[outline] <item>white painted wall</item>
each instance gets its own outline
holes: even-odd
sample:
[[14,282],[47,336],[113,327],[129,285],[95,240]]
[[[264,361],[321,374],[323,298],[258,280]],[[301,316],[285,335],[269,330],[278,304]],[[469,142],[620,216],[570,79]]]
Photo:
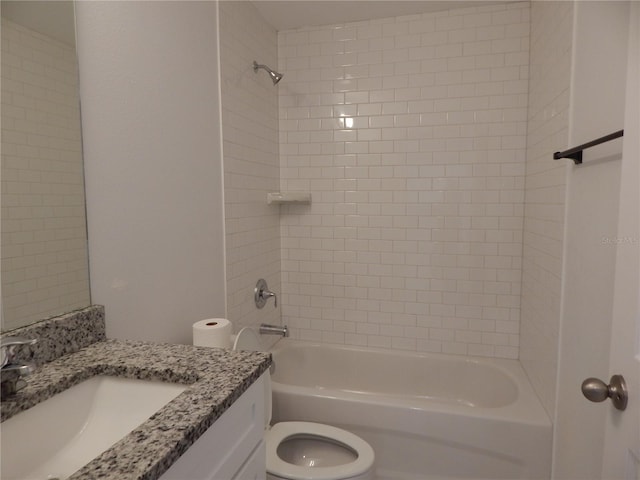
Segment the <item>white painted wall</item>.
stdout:
[[[604,424],[609,405],[592,403],[583,398],[580,389],[581,382],[590,376],[609,380],[609,344],[613,306],[622,148],[622,140],[618,139],[585,151],[582,166],[571,166],[567,183],[565,236],[556,415],[555,419],[553,479],[601,478]],[[624,128],[629,2],[576,2],[575,7],[570,111],[570,131],[568,147],[581,144]]]
[[77,2],[78,40],[86,179],[92,301],[106,306],[108,337],[184,343],[191,343],[191,324],[199,319],[225,315],[224,246],[216,2]]

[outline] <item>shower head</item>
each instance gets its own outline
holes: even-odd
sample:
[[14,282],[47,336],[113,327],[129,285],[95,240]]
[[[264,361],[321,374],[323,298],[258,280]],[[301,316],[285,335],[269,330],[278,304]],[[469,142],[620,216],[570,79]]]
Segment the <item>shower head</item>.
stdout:
[[274,71],[270,68],[268,66],[259,64],[255,61],[253,63],[253,69],[255,73],[259,70],[257,69],[263,69],[267,71],[272,80],[274,85],[275,85],[282,79],[284,75],[280,73]]

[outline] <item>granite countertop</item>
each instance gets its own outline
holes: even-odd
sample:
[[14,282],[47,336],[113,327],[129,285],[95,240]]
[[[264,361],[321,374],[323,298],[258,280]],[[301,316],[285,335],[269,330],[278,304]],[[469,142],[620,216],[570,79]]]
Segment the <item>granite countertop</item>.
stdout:
[[186,345],[107,340],[95,343],[76,352],[59,358],[39,367],[27,380],[28,385],[16,395],[1,402],[1,421],[95,375],[106,375],[189,384],[187,389],[127,436],[72,475],[69,480],[109,479],[118,480],[154,480],[164,473],[271,364],[270,353],[235,351]]

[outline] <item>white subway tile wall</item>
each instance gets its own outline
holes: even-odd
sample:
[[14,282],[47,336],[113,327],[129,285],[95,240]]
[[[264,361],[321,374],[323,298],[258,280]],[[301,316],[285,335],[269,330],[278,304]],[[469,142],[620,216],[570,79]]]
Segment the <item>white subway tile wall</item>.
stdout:
[[266,278],[270,289],[281,297],[280,264],[280,222],[279,207],[266,204],[266,192],[279,191],[278,122],[278,102],[277,91],[265,71],[253,72],[252,61],[277,67],[277,35],[275,30],[267,24],[249,2],[222,1],[219,5],[221,84],[225,201],[225,222],[227,301],[227,316],[233,323],[236,331],[245,326],[255,326],[263,322],[280,324],[280,303],[276,310],[272,299],[261,311],[256,308],[253,298],[254,287],[259,278]]
[[10,329],[50,316],[86,306],[90,303],[81,137],[75,48],[2,18],[2,84],[1,89],[2,119],[2,293],[3,329]]
[[279,69],[286,76],[279,86],[281,189],[311,191],[312,205],[281,206],[283,319],[292,329],[293,336],[306,340],[472,355],[517,358],[519,351],[519,324],[529,63],[529,3],[516,3],[278,32]]
[[568,147],[568,121],[572,50],[573,2],[531,2],[531,65],[529,92],[528,134],[523,261],[523,290],[521,300],[521,337],[520,360],[551,418],[554,414],[557,370],[563,242],[567,172],[570,162],[552,160],[553,152]]

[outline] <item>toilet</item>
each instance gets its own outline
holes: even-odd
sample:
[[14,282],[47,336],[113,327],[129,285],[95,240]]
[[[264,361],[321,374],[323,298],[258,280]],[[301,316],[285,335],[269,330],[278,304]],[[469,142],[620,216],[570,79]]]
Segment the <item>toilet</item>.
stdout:
[[[280,422],[270,427],[272,412],[272,395],[270,377],[267,373],[265,384],[265,435],[267,480],[369,480],[373,478],[374,451],[368,443],[356,435],[348,431],[320,423],[294,421]],[[260,341],[256,332],[248,326],[240,330],[233,343],[233,350],[250,350],[255,351],[260,349]]]

